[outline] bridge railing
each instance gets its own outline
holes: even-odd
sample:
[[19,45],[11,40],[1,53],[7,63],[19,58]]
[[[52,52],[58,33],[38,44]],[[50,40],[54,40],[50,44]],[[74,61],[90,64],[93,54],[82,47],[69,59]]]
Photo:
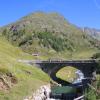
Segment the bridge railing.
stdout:
[[30,63],[94,63],[98,61],[100,61],[100,60],[94,59],[86,59],[84,60],[18,60],[19,62]]
[[94,63],[98,60],[92,59],[94,60],[87,59],[89,60],[45,60],[41,61],[43,60],[37,61],[35,62],[37,63]]

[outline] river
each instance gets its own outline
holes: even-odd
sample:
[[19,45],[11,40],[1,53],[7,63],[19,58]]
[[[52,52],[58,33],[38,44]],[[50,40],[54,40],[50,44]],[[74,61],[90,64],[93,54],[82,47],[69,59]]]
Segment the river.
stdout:
[[[83,91],[81,86],[76,86],[78,87],[72,86],[54,86],[56,87],[52,87],[51,90],[51,99],[49,100],[72,100],[77,97],[82,95]],[[81,84],[83,79],[84,79],[84,74],[79,70],[78,69],[75,73],[77,77],[72,83],[73,85],[77,84]]]

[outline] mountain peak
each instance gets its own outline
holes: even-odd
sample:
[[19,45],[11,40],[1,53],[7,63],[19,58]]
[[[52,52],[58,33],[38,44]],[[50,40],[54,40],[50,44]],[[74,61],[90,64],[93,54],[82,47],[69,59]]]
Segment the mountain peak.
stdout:
[[52,49],[56,51],[56,52],[61,51],[67,50],[72,52],[73,51],[78,50],[85,47],[86,48],[92,48],[94,47],[93,43],[95,42],[89,35],[84,32],[79,28],[74,25],[69,23],[63,16],[58,14],[59,13],[50,13],[38,12],[34,12],[36,13],[32,13],[22,18],[18,21],[7,26],[3,27],[3,31],[2,34],[6,36],[8,40],[12,41],[13,44],[16,44],[22,48],[23,50],[32,52],[38,50],[36,51],[41,51],[41,48],[48,49]]
[[32,13],[22,18],[16,22],[6,26],[9,27],[13,27],[11,26],[19,27],[19,29],[23,29],[21,28],[28,29],[29,27],[29,30],[37,31],[42,32],[40,31],[44,31],[46,30],[51,32],[66,33],[66,29],[67,31],[66,27],[70,27],[70,23],[61,15],[55,12],[51,13],[46,13],[38,11],[39,12]]

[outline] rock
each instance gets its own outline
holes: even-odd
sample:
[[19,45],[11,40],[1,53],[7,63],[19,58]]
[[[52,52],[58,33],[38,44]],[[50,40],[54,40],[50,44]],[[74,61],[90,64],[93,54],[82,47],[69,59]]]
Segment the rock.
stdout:
[[31,95],[33,96],[29,96],[24,99],[25,100],[51,100],[49,99],[51,90],[50,88],[50,84],[46,85],[44,85],[42,86]]

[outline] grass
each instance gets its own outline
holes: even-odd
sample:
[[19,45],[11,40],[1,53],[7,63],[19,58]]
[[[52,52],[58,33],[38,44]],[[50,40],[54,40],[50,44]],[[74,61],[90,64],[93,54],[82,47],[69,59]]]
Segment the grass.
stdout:
[[13,85],[10,89],[9,91],[0,91],[0,100],[22,100],[25,96],[29,95],[38,88],[42,85],[47,84],[49,83],[49,79],[48,75],[47,75],[39,69],[34,66],[24,65],[26,64],[20,63],[19,64],[18,59],[35,59],[32,56],[26,53],[23,53],[22,50],[17,47],[15,47],[9,44],[7,40],[4,39],[6,38],[0,37],[0,77],[2,77],[2,75],[6,75],[8,73],[12,73],[12,75],[13,75],[17,78],[18,82],[18,83]]
[[72,58],[75,59],[90,59],[95,53],[99,51],[100,50],[94,49],[95,50],[91,49],[85,49],[83,48],[82,50],[74,52],[72,55]]
[[[48,48],[42,48],[38,46],[36,47],[42,52],[40,52],[40,56],[37,58],[30,55],[26,53],[23,53],[23,51],[17,47],[12,46],[5,38],[1,37],[0,38],[0,78],[3,73],[4,75],[9,72],[13,74],[18,80],[18,83],[13,86],[8,92],[2,91],[0,91],[0,100],[22,100],[25,96],[29,95],[34,91],[40,86],[49,83],[49,79],[48,75],[47,75],[39,69],[33,66],[29,66],[18,62],[18,59],[42,59],[46,60],[51,58],[52,59],[78,59],[86,57],[87,58],[92,57],[90,56],[96,52],[96,50],[92,49],[91,51],[90,49],[88,50],[76,51],[72,53],[66,50],[66,51],[61,52],[57,52],[55,51],[51,48],[47,49]],[[63,80],[72,81],[71,78],[75,78],[75,74],[73,74],[75,71],[76,70],[71,68],[73,67],[70,67],[62,69],[57,73],[57,77],[59,77],[63,79]],[[70,73],[69,75],[67,74]]]
[[48,50],[43,49],[39,49],[42,53],[41,52],[39,57],[37,57],[37,59],[41,59],[45,60],[50,59],[56,59],[54,60],[59,59],[66,60],[73,59],[71,60],[82,59],[91,59],[91,58],[95,53],[99,51],[100,50],[94,49],[95,50],[91,49],[79,50],[74,52],[70,52],[66,50],[66,51],[61,52],[57,52],[51,49],[46,49]]
[[74,82],[73,81],[76,77],[75,71],[78,70],[74,68],[69,66],[67,66],[58,71],[56,75],[57,77],[62,79],[63,80],[70,82]]
[[[16,64],[14,70],[13,68],[13,72],[12,73],[16,76],[18,80],[18,84],[17,84],[13,87],[10,89],[9,93],[5,93],[1,92],[2,94],[1,96],[0,94],[0,99],[2,100],[6,100],[5,98],[9,98],[7,100],[22,100],[25,96],[29,95],[33,92],[40,86],[46,84],[48,84],[49,80],[48,76],[40,70],[37,69],[37,68],[29,66],[26,66],[22,64]],[[26,72],[30,72],[30,74],[28,73]]]

